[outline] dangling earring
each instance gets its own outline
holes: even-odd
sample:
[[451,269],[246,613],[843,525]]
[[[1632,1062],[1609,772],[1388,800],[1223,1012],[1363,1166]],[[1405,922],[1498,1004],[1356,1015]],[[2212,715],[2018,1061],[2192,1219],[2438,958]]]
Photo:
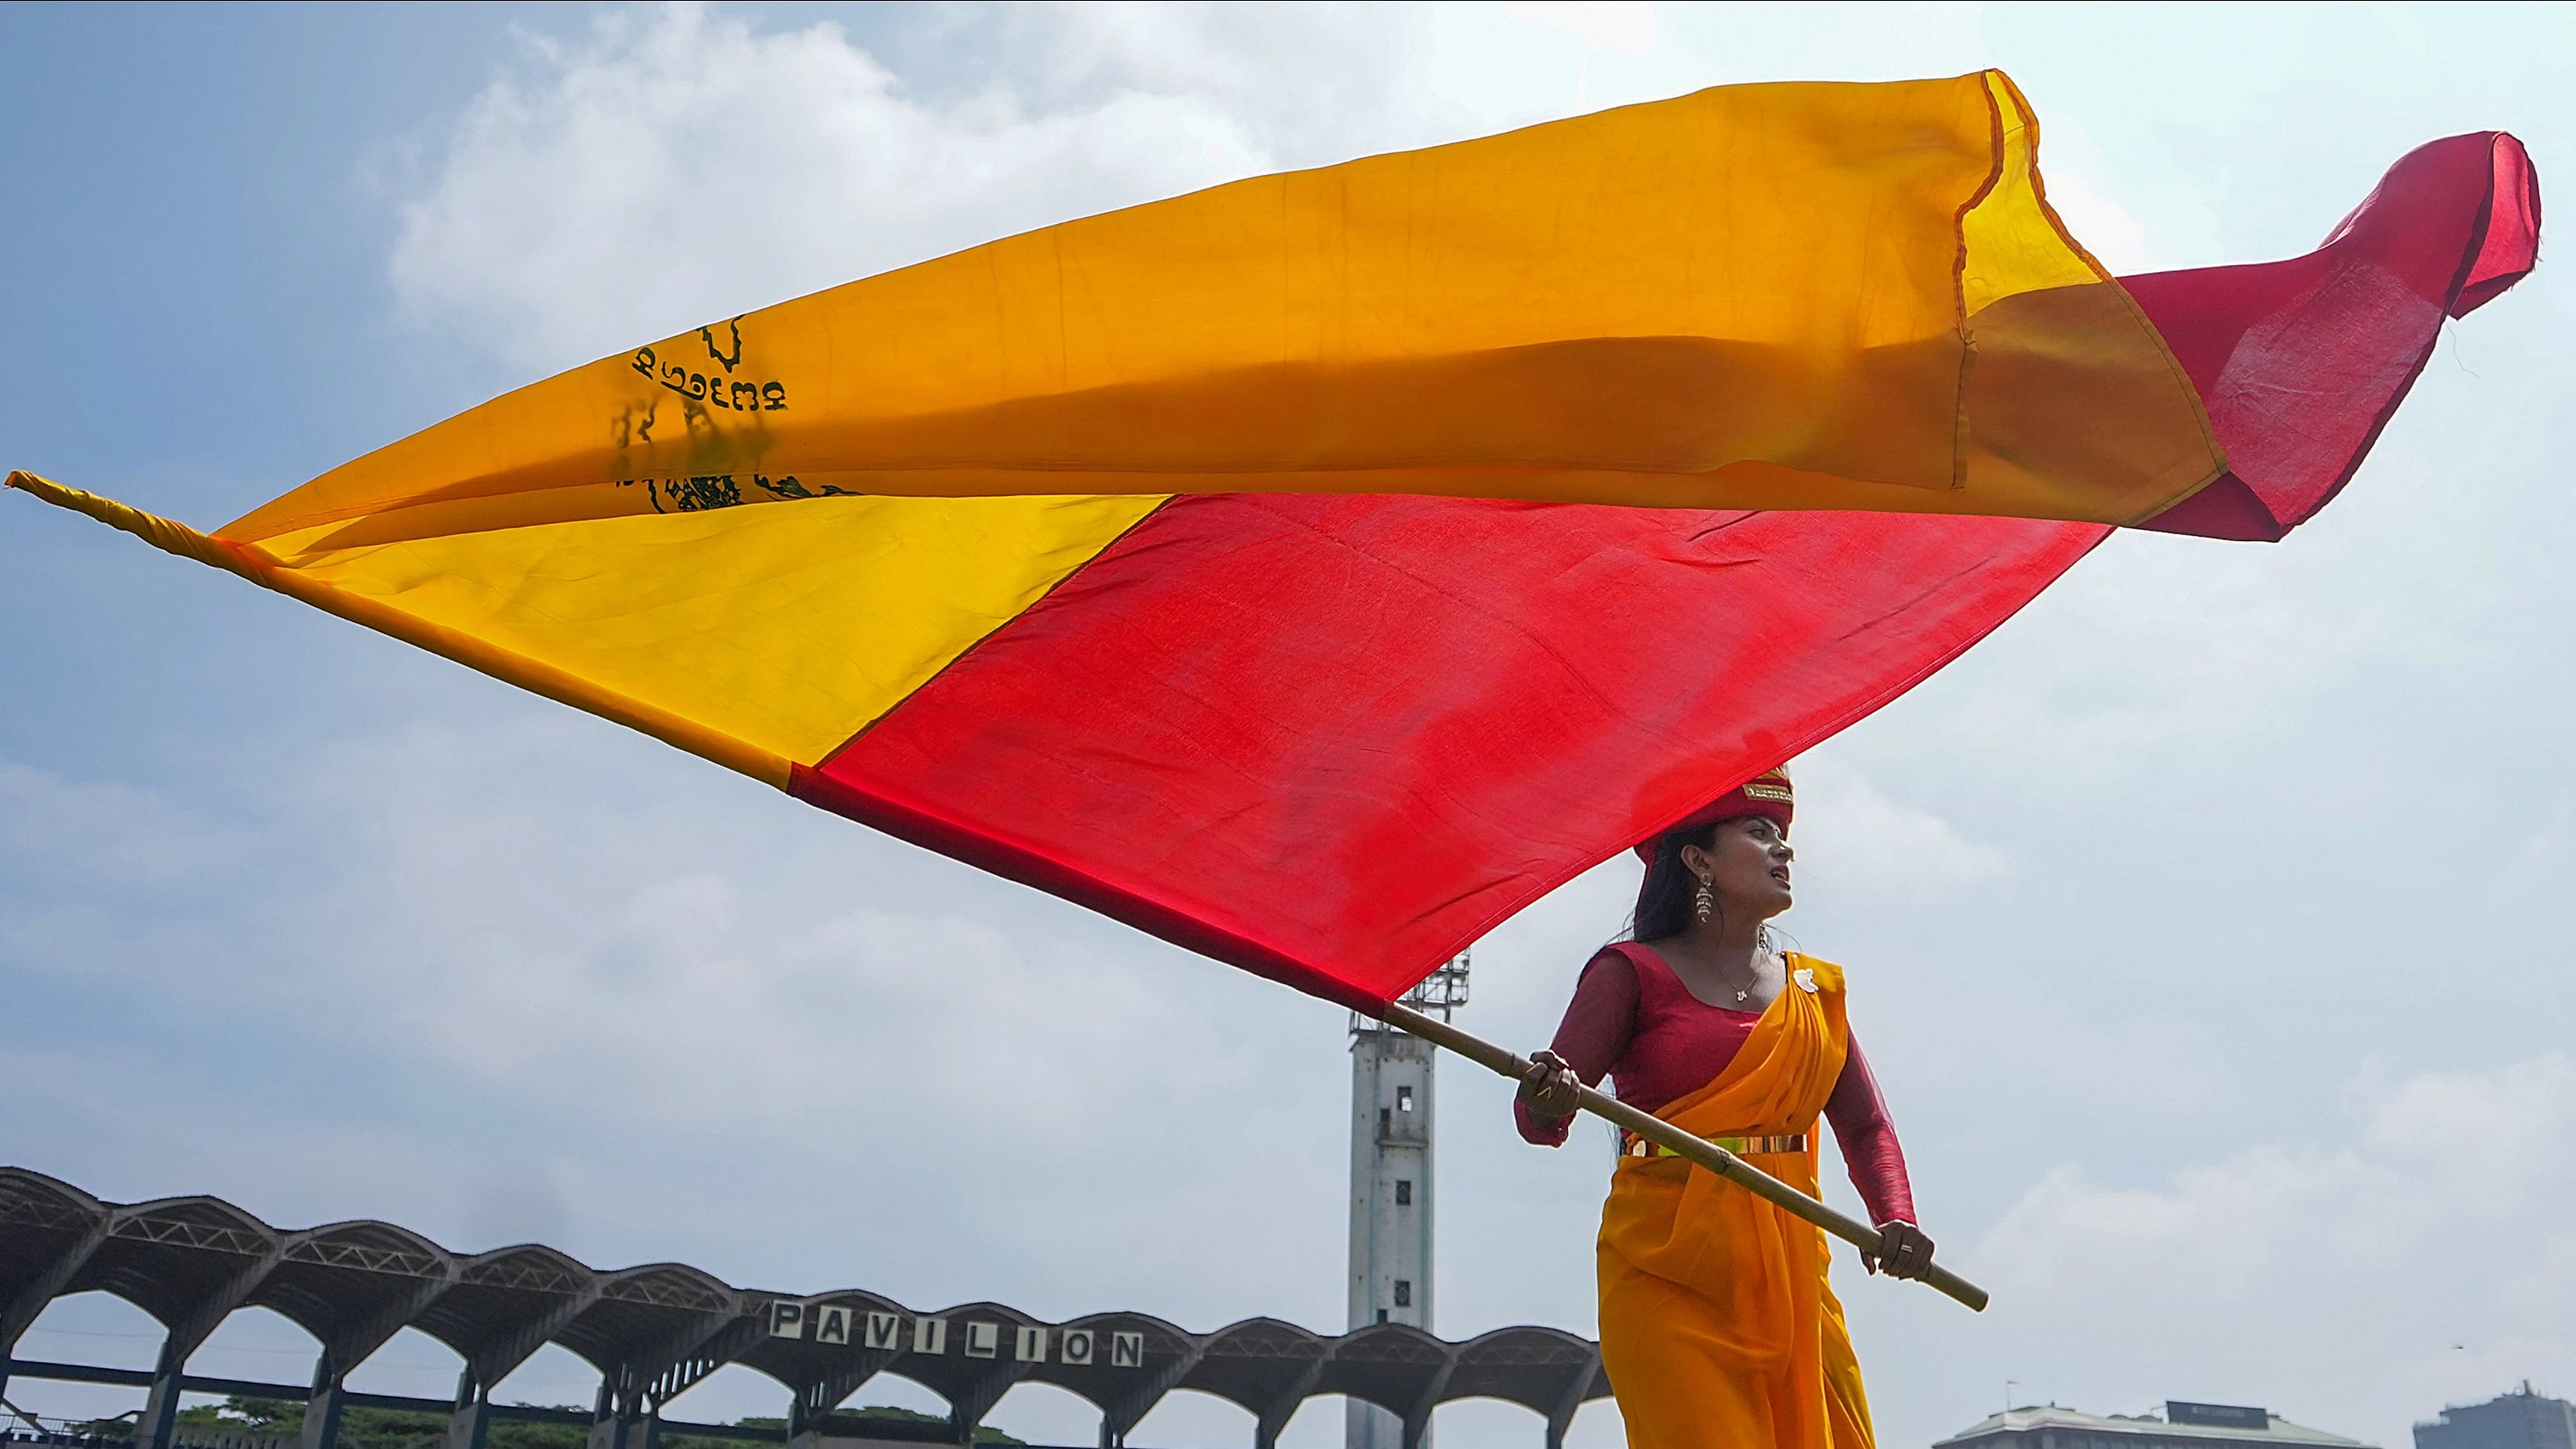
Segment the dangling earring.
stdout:
[[1713,893],[1709,879],[1702,877],[1698,879],[1694,900],[1694,909],[1696,920],[1702,924],[1709,923],[1714,909]]

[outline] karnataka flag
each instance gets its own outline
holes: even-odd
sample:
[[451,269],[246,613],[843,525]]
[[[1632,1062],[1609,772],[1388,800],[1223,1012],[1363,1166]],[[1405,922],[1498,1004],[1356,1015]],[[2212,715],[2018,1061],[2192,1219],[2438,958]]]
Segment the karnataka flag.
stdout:
[[208,535],[21,472],[10,483],[520,686],[624,723],[904,839],[1083,903],[1193,949],[1364,1009],[1385,1001],[1536,896],[1895,698],[1994,628],[2117,526],[2276,540],[2340,488],[2428,356],[2439,327],[2512,285],[2536,257],[2537,185],[2520,143],[2499,132],[2453,137],[2410,153],[2316,252],[2284,262],[2115,279],[2074,240],[2045,200],[2031,108],[2000,72],[1914,83],[1730,86],[1446,146],[1259,178],[1017,236],[645,344],[498,398],[321,476]]

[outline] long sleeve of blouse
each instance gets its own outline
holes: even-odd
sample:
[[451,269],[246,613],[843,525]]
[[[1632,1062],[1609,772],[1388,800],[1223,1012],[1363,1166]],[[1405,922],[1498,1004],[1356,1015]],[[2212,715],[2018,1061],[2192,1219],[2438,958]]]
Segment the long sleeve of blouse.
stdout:
[[[1859,1043],[1854,1037],[1825,1109],[1851,1179],[1876,1223],[1917,1220],[1901,1145]],[[1642,997],[1634,966],[1617,951],[1605,951],[1587,966],[1551,1045],[1586,1085],[1594,1086],[1622,1065],[1637,1035],[1637,1018]],[[1572,1118],[1545,1120],[1516,1100],[1515,1122],[1526,1141],[1556,1147],[1568,1139]],[[1630,1089],[1622,1098],[1651,1113],[1672,1099]],[[1724,1060],[1692,1064],[1696,1080],[1707,1081],[1725,1066]],[[1626,1063],[1631,1072],[1646,1065],[1651,1075],[1669,1077],[1670,1071],[1652,1071],[1658,1064]]]

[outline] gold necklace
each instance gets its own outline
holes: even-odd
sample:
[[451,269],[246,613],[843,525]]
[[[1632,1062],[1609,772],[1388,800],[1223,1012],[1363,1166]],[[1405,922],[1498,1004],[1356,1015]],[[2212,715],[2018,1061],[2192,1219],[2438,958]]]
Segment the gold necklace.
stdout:
[[1750,964],[1752,979],[1745,987],[1735,990],[1734,999],[1739,1003],[1746,1002],[1753,985],[1758,984],[1760,975],[1760,962],[1767,953],[1757,951]]

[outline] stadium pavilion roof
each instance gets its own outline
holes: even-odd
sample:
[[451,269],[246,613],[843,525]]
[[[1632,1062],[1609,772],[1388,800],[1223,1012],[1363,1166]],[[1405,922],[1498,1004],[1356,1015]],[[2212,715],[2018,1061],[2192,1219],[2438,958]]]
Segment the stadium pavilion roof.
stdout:
[[789,1436],[805,1431],[881,1372],[913,1380],[946,1399],[959,1441],[1019,1381],[1057,1384],[1100,1408],[1103,1449],[1112,1449],[1167,1393],[1189,1388],[1232,1401],[1254,1415],[1256,1449],[1267,1449],[1306,1398],[1339,1393],[1380,1405],[1403,1419],[1407,1449],[1418,1444],[1437,1404],[1479,1396],[1519,1403],[1545,1418],[1547,1449],[1558,1449],[1577,1407],[1609,1393],[1596,1343],[1555,1329],[1512,1326],[1453,1343],[1407,1325],[1383,1324],[1329,1337],[1263,1317],[1197,1335],[1150,1315],[1113,1311],[1053,1324],[989,1301],[924,1313],[858,1288],[803,1295],[737,1287],[676,1262],[601,1272],[537,1244],[461,1256],[393,1224],[366,1220],[284,1231],[212,1196],[113,1205],[33,1170],[0,1167],[0,1382],[73,1368],[10,1358],[20,1337],[55,1297],[101,1289],[138,1305],[169,1330],[155,1371],[121,1378],[150,1386],[136,1449],[165,1449],[179,1393],[219,1383],[225,1393],[253,1387],[187,1376],[186,1359],[235,1310],[266,1306],[308,1330],[322,1346],[304,1432],[309,1449],[326,1449],[341,1400],[394,1406],[393,1399],[343,1390],[343,1378],[406,1326],[450,1346],[465,1362],[456,1404],[419,1403],[457,1416],[451,1449],[479,1449],[491,1388],[549,1341],[570,1348],[603,1375],[591,1449],[650,1449],[660,1406],[726,1364],[743,1363],[790,1390]]

